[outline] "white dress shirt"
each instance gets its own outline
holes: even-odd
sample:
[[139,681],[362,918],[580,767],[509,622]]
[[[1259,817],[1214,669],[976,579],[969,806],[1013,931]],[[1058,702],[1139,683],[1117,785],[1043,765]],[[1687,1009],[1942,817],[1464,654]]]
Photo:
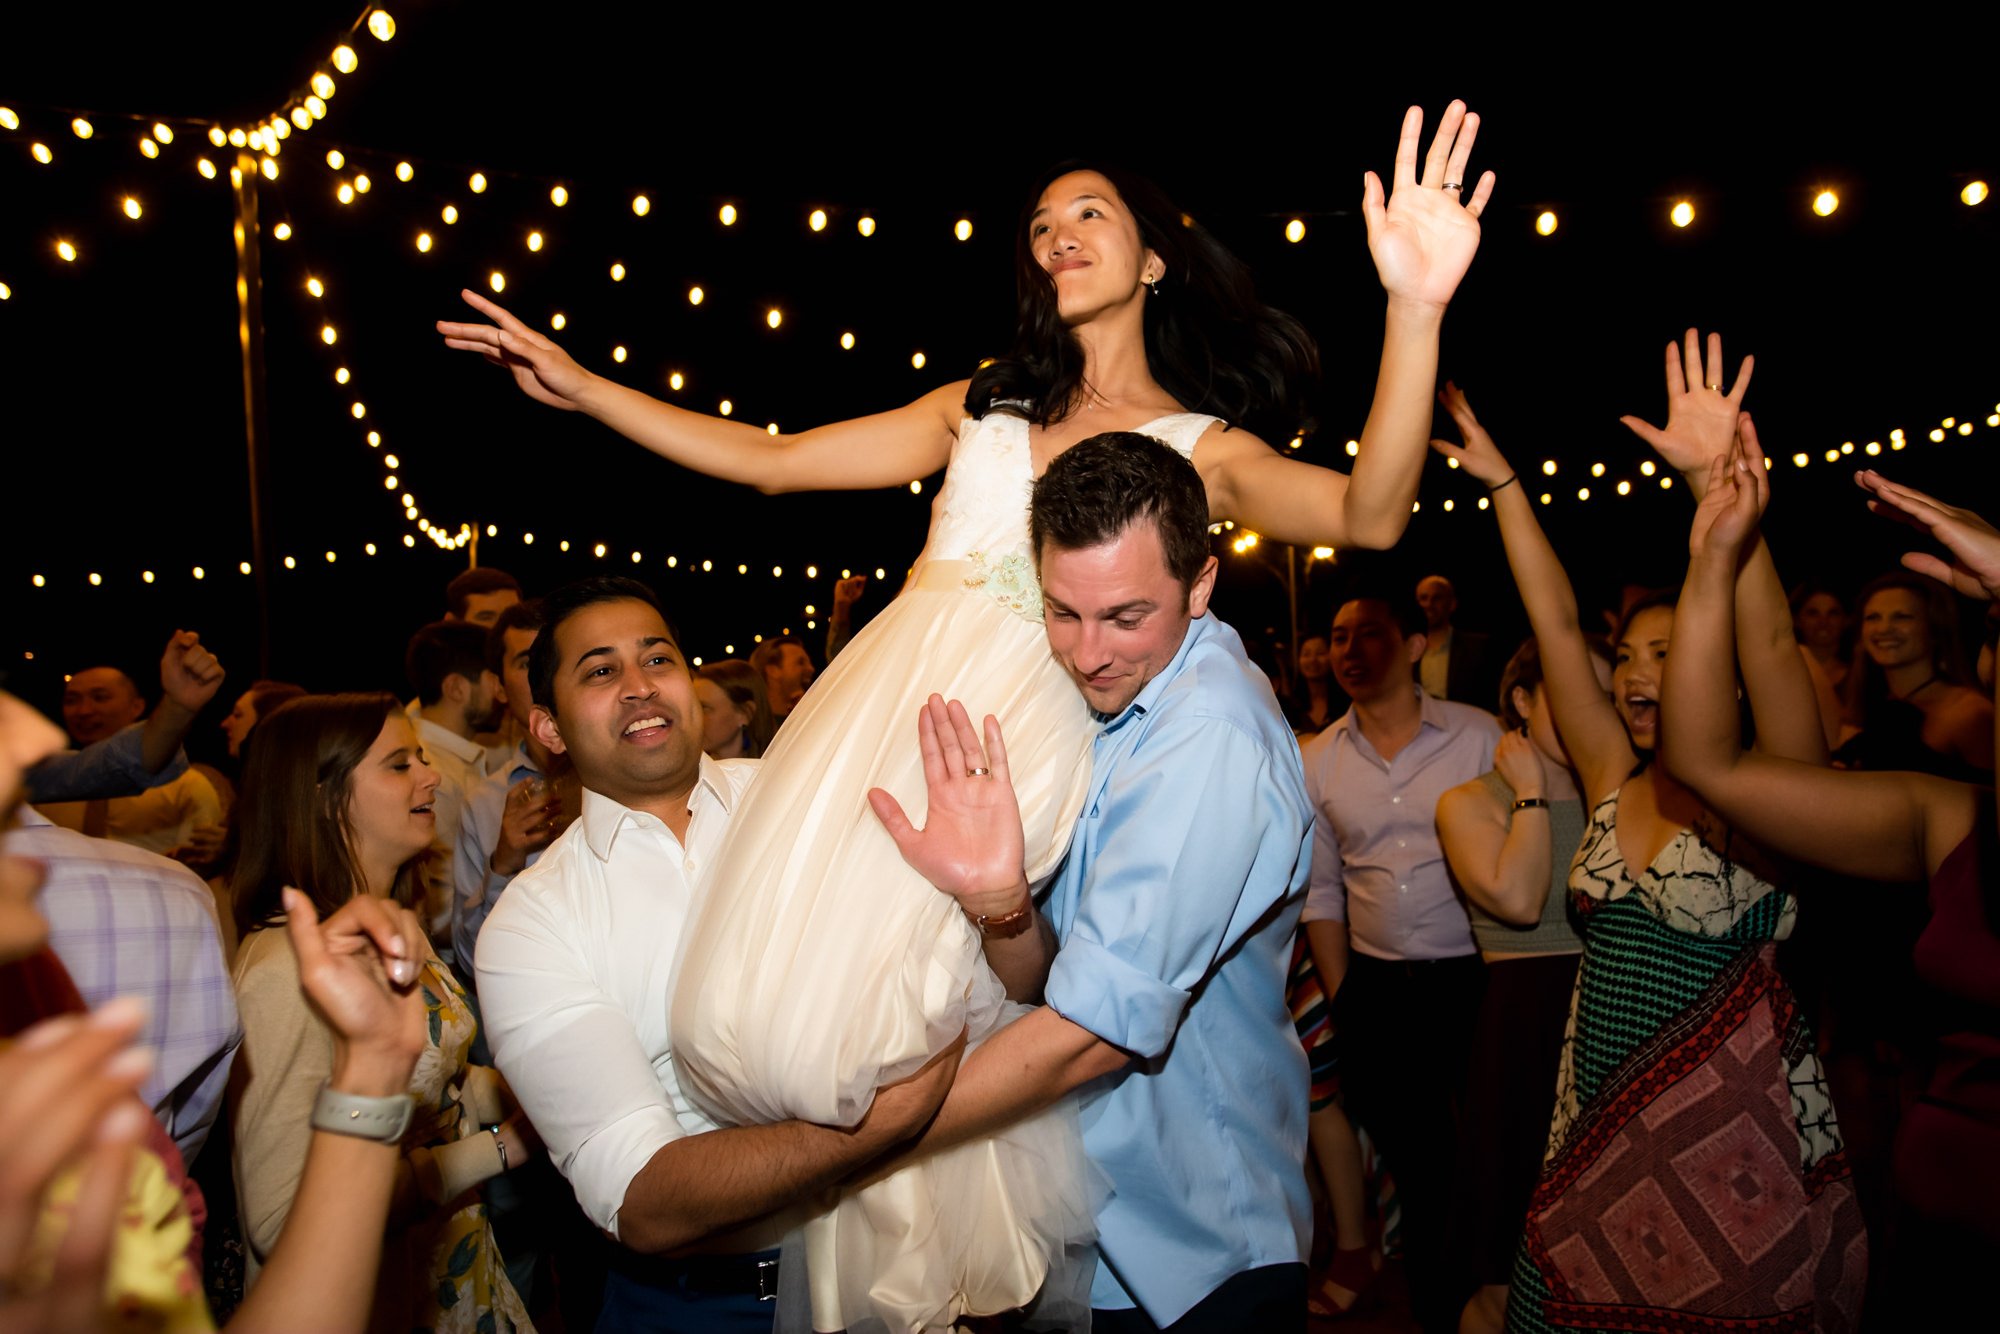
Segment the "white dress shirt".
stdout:
[[673,965],[703,869],[719,848],[737,800],[757,772],[757,760],[714,761],[704,756],[689,804],[691,816],[685,845],[658,819],[585,788],[581,816],[512,882],[488,918],[477,940],[476,971],[486,1030],[497,1064],[592,1222],[616,1238],[626,1188],[659,1149],[678,1138],[717,1128],[680,1093],[670,1048]]

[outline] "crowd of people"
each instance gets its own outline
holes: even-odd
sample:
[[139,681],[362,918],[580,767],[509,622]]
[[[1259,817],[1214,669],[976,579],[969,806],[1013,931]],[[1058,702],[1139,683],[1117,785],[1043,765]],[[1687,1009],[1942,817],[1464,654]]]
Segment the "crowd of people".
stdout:
[[[609,576],[529,591],[477,566],[408,634],[405,692],[258,680],[234,697],[197,633],[167,642],[153,694],[116,666],[70,666],[60,729],[0,693],[0,1329],[1298,1330],[1368,1306],[1392,1257],[1423,1330],[1851,1329],[1945,1322],[2000,1253],[2000,856],[1991,613],[1975,673],[1958,632],[1972,601],[2000,609],[2000,530],[1872,471],[1856,475],[1869,506],[1923,535],[1901,570],[1859,593],[1802,583],[1788,595],[1760,529],[1773,486],[1751,414],[1715,335],[1668,347],[1665,424],[1632,429],[1694,496],[1679,589],[1634,591],[1600,632],[1503,451],[1454,384],[1434,395],[1455,440],[1432,439],[1434,387],[1439,318],[1475,250],[1492,178],[1465,174],[1478,120],[1453,103],[1420,166],[1420,113],[1406,118],[1391,190],[1371,173],[1363,201],[1390,324],[1370,424],[1350,476],[1289,460],[1243,429],[1293,409],[1313,342],[1152,185],[1119,172],[1059,167],[1038,185],[1019,230],[1023,321],[1018,348],[910,407],[789,437],[685,412],[582,370],[557,345],[469,293],[491,323],[440,326],[448,347],[477,351],[537,400],[595,416],[670,461],[767,490],[879,486],[950,466],[910,583],[870,625],[851,623],[865,579],[843,581],[826,640],[766,637],[751,658],[693,666],[673,613],[646,584]],[[1448,568],[1409,585],[1348,554],[1397,542],[1432,449],[1485,487],[1531,634],[1517,648],[1461,622]],[[1336,546],[1346,584],[1326,630],[1257,657],[1226,622],[1209,526],[1227,515],[1279,539]],[[1902,972],[1896,1024],[1838,960]],[[190,766],[182,742],[219,721],[229,767]],[[1901,943],[1868,930],[1895,915],[1919,928]]]

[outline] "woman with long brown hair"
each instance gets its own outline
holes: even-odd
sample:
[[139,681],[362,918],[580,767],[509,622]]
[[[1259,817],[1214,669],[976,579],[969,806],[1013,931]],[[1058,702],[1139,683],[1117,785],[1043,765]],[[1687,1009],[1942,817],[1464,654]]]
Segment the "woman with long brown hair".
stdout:
[[[410,907],[421,899],[425,860],[436,834],[432,802],[440,779],[425,763],[413,725],[394,696],[386,693],[308,696],[286,703],[261,722],[249,757],[239,812],[240,848],[231,887],[243,935],[234,972],[245,1036],[232,1081],[233,1166],[253,1284],[292,1206],[310,1133],[308,1112],[332,1065],[332,1036],[300,992],[298,960],[284,929],[286,887],[301,890],[322,917],[363,894]],[[427,1045],[409,1082],[417,1113],[406,1129],[371,1325],[376,1330],[475,1330],[483,1316],[529,1330],[527,1314],[504,1269],[477,1189],[479,1183],[526,1161],[536,1143],[495,1071],[466,1062],[476,1023],[461,986],[442,962],[427,952],[420,976],[427,1015]]]

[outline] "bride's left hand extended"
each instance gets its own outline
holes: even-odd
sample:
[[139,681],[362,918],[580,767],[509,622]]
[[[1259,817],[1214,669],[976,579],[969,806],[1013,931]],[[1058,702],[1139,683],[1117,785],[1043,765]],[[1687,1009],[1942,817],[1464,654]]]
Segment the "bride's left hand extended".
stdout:
[[999,724],[990,714],[984,721],[984,748],[963,705],[933,694],[919,714],[919,737],[928,794],[928,811],[924,828],[916,829],[896,799],[882,788],[870,789],[868,800],[906,862],[970,913],[998,916],[1018,909],[1025,888],[1023,830]]
[[1392,299],[1444,308],[1468,270],[1480,240],[1479,218],[1491,196],[1497,177],[1487,170],[1468,193],[1465,174],[1480,120],[1456,99],[1445,110],[1419,180],[1417,165],[1423,117],[1422,107],[1411,107],[1405,115],[1394,167],[1394,189],[1385,202],[1381,180],[1372,170],[1365,174],[1363,209],[1369,247],[1380,279]]

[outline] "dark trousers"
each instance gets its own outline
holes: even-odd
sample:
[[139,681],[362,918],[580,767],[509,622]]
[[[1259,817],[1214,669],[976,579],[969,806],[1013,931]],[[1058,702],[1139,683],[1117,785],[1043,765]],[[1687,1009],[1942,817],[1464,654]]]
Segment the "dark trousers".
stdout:
[[1464,1265],[1453,1261],[1447,1244],[1453,1213],[1459,1202],[1456,1159],[1467,1062],[1484,984],[1484,965],[1477,955],[1422,962],[1388,961],[1355,952],[1332,1008],[1340,1045],[1341,1085],[1348,1115],[1368,1132],[1394,1176],[1403,1208],[1404,1259],[1416,1317],[1425,1330],[1453,1331],[1470,1285]]
[[1174,1323],[1165,1327],[1157,1326],[1141,1308],[1092,1311],[1092,1328],[1100,1334],[1239,1334],[1243,1331],[1257,1331],[1261,1334],[1303,1333],[1305,1328],[1306,1268],[1302,1263],[1262,1267],[1234,1275]]
[[[773,1326],[777,1301],[759,1299],[755,1267],[759,1261],[777,1261],[779,1251],[727,1256],[645,1257],[614,1247],[595,1334],[769,1334]],[[775,1268],[769,1271],[767,1291],[775,1294]]]

